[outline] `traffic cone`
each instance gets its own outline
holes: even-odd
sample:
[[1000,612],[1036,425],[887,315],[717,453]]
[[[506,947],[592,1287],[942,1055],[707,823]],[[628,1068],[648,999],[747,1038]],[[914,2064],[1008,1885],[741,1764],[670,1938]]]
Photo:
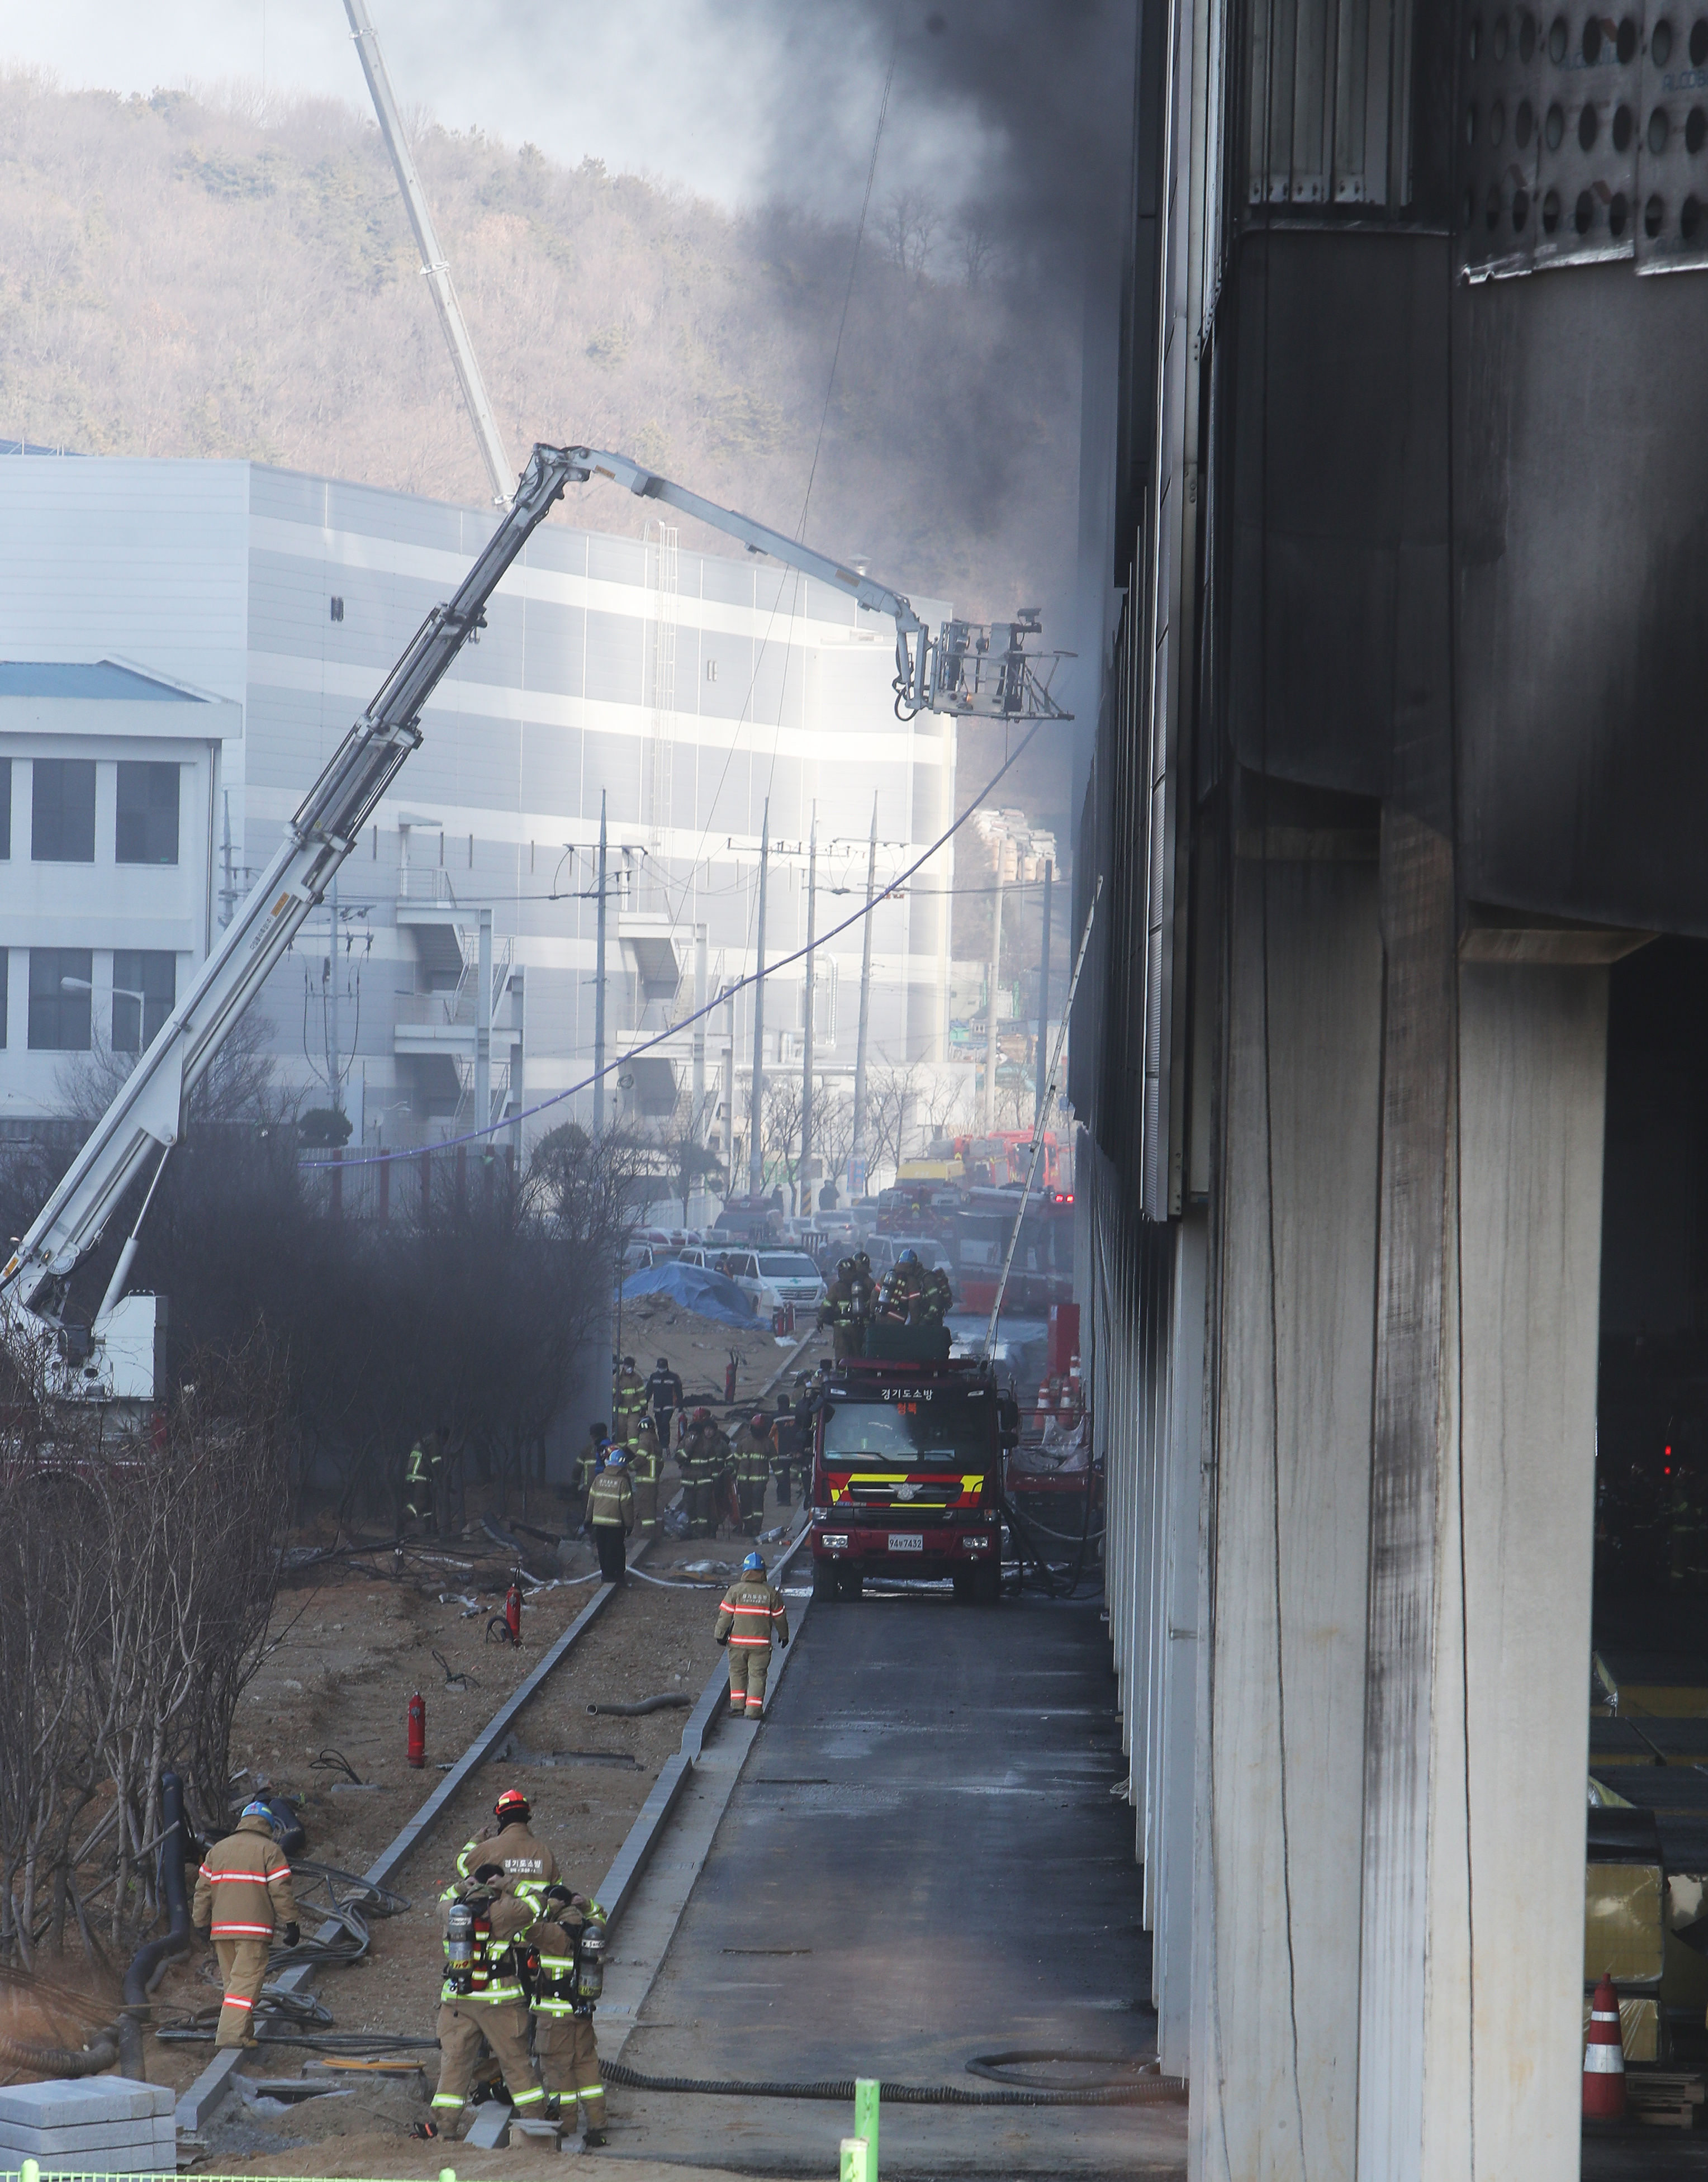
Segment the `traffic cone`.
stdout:
[[1594,1990],[1583,2061],[1582,2113],[1584,2120],[1623,2120],[1627,2111],[1626,2085],[1617,1994],[1610,1976],[1604,1975]]

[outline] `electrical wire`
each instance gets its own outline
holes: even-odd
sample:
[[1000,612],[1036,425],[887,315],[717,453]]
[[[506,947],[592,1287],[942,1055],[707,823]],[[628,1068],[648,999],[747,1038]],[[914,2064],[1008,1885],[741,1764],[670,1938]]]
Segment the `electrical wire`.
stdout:
[[[303,1160],[297,1163],[302,1169],[341,1168],[347,1170],[428,1157],[508,1131],[586,1090],[727,1004],[733,995],[759,982],[756,974],[738,980],[714,999],[573,1085],[523,1111],[428,1146],[372,1155],[352,1160]],[[1044,723],[1036,722],[1009,758],[954,821],[898,878],[904,880],[925,866],[956,834],[1025,751]],[[868,908],[864,905],[814,942],[815,949],[823,947],[875,911],[886,896],[877,896]],[[807,951],[804,945],[768,966],[765,976],[773,976],[803,959]]]

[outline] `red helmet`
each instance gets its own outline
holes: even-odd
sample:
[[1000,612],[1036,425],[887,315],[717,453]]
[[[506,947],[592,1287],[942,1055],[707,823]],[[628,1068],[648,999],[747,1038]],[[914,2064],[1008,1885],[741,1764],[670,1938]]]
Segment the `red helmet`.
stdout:
[[512,1823],[527,1824],[531,1817],[531,1806],[523,1792],[513,1788],[506,1790],[498,1797],[494,1807],[494,1817],[501,1827]]
[[757,1432],[762,1432],[768,1428],[768,1420],[762,1412],[756,1412],[751,1419],[751,1429]]

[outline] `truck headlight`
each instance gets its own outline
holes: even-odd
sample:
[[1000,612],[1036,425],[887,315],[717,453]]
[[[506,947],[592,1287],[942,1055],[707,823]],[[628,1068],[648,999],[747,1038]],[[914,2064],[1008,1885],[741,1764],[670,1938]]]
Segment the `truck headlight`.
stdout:
[[828,1551],[846,1551],[849,1546],[848,1534],[821,1534],[818,1543]]

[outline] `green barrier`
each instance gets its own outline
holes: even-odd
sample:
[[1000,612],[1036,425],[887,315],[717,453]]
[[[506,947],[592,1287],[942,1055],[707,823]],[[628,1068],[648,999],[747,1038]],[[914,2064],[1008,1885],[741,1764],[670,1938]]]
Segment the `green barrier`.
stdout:
[[864,2140],[869,2149],[869,2171],[863,2182],[877,2182],[879,2172],[879,2082],[876,2080],[857,2079],[855,2082],[855,2137]]

